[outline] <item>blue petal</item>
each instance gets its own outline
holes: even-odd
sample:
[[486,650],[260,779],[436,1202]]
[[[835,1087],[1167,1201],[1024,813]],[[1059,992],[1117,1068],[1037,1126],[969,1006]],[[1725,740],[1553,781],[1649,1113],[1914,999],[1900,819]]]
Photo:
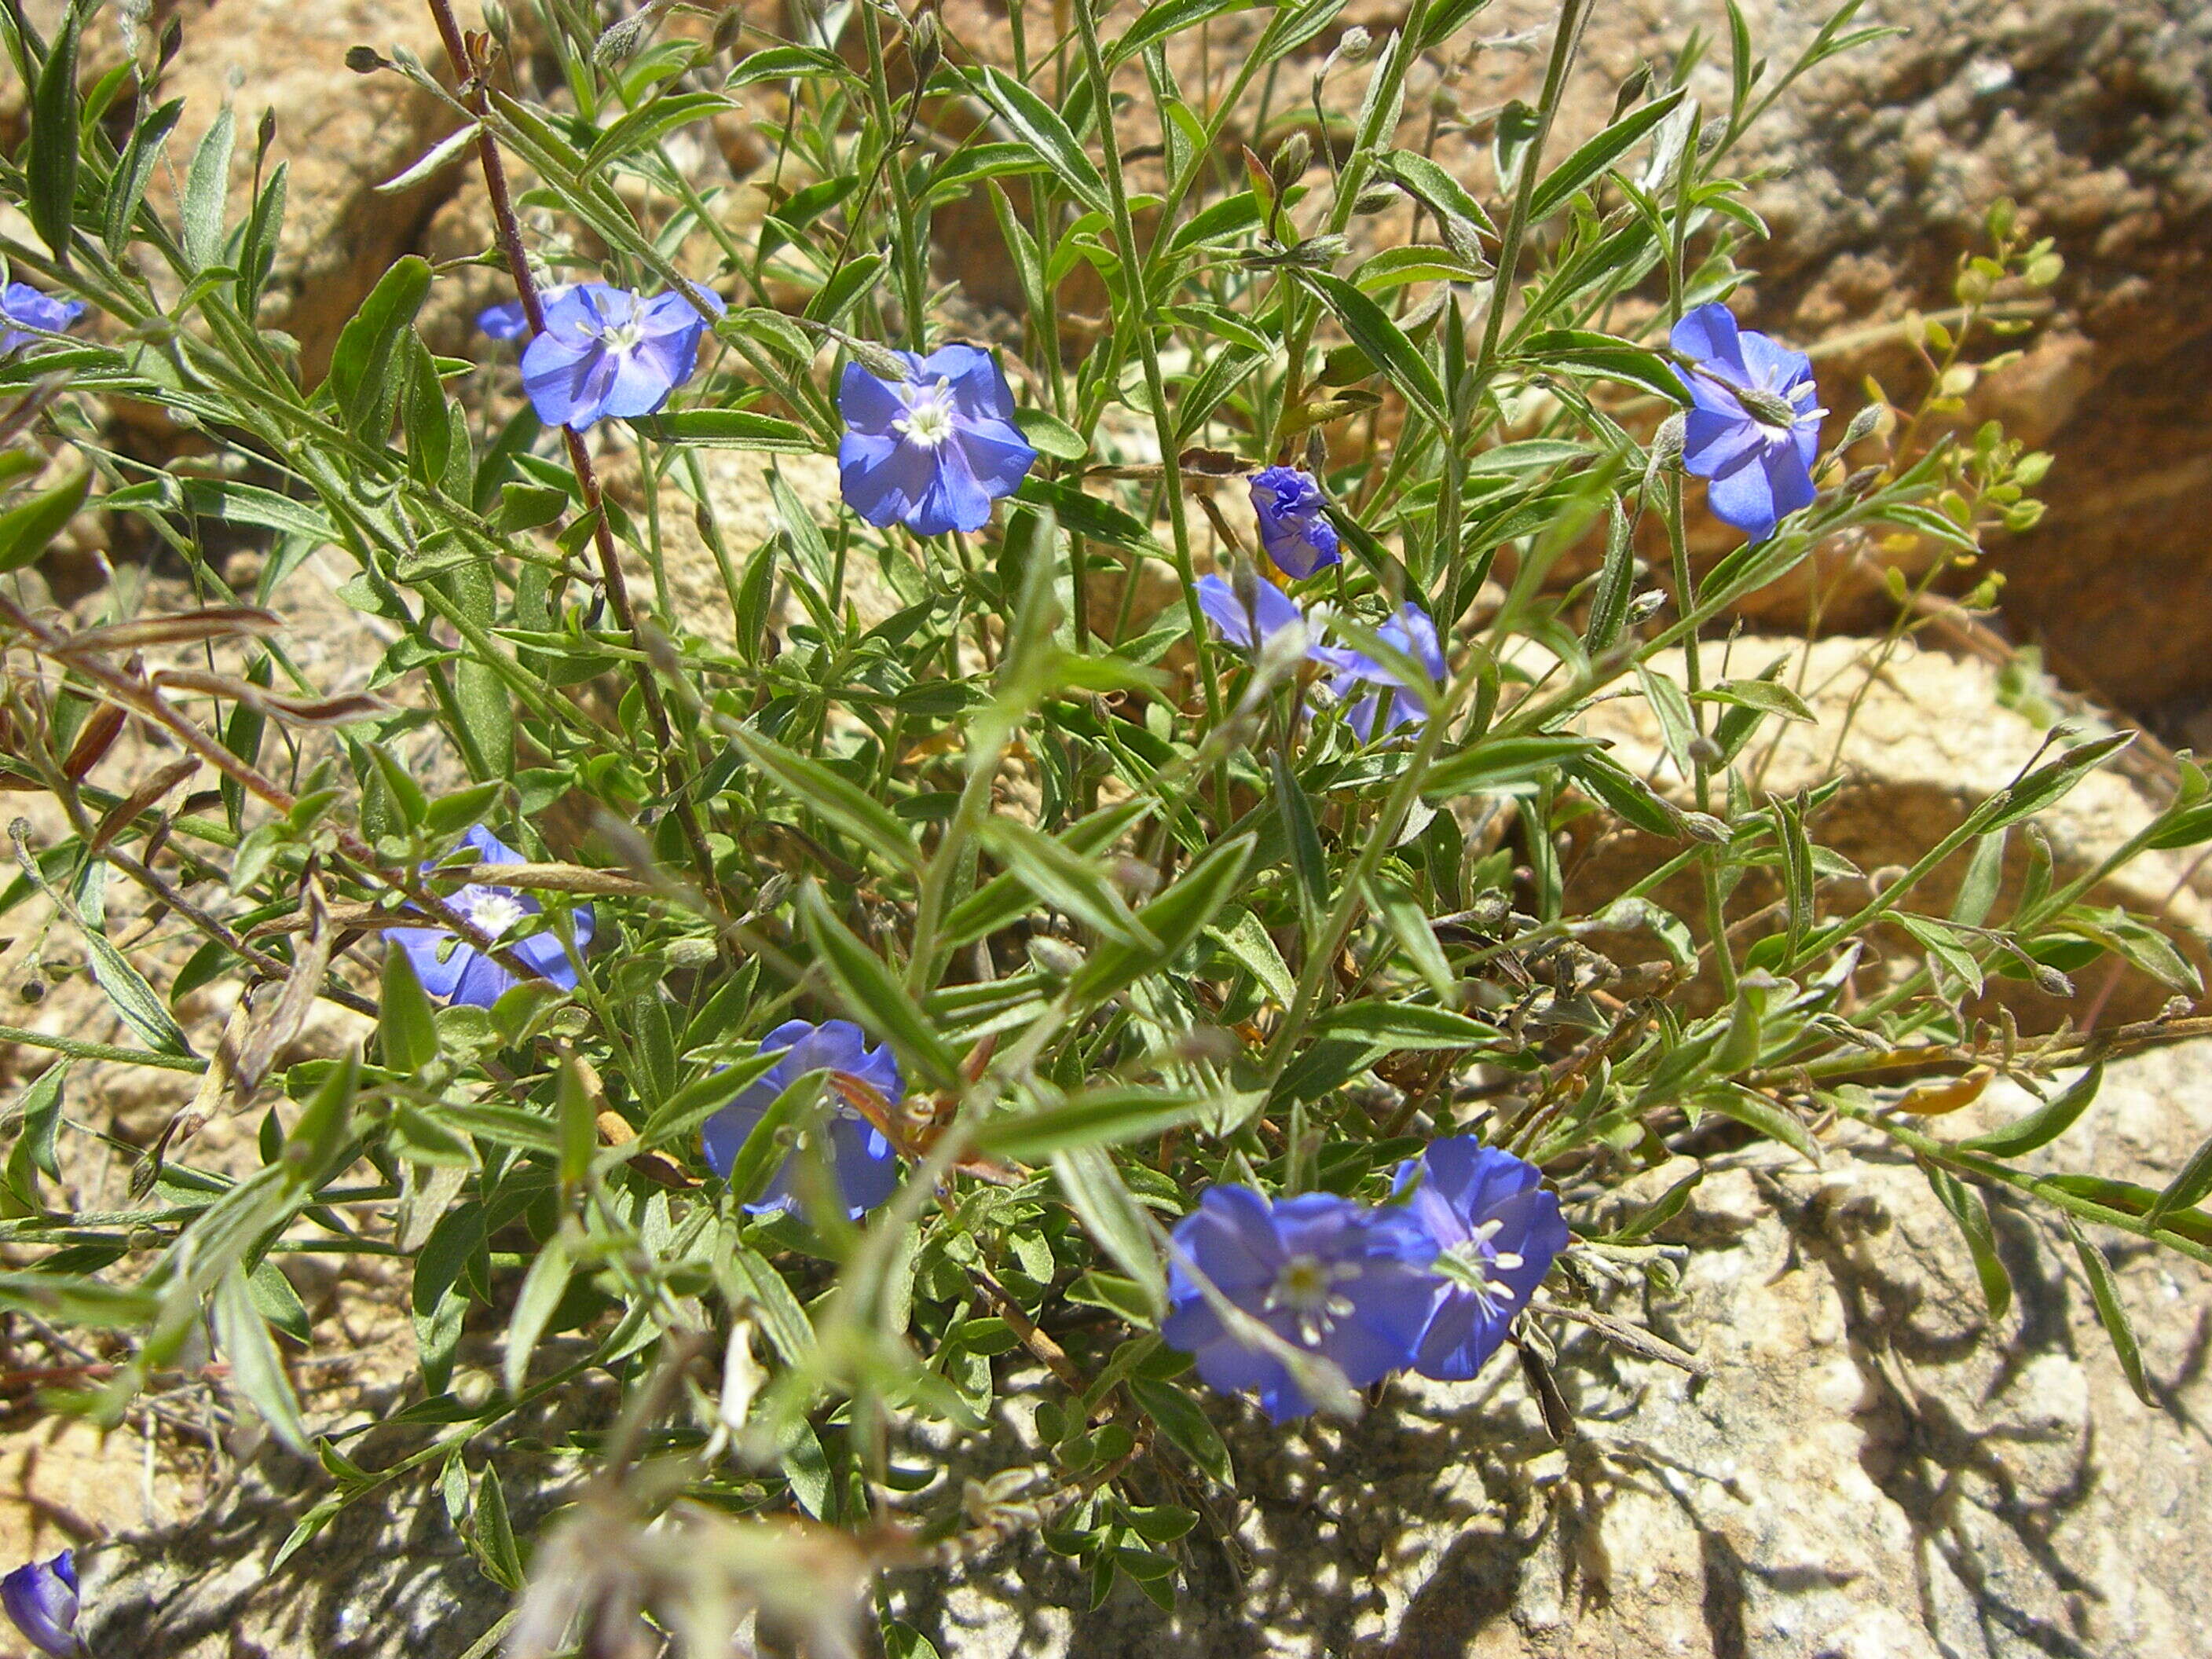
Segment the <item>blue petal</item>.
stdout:
[[595,342],[578,345],[566,343],[550,331],[535,337],[525,351],[521,365],[525,387],[541,421],[580,431],[600,417],[608,386],[615,374],[611,354]]
[[1682,316],[1671,331],[1670,344],[1679,355],[1729,371],[1738,380],[1748,382],[1749,374],[1743,356],[1738,325],[1726,304],[1712,301]]
[[518,982],[516,976],[490,956],[471,951],[471,958],[453,991],[451,998],[453,1004],[490,1007],[499,997]]
[[945,380],[958,413],[973,419],[990,419],[1012,425],[1015,406],[1011,387],[996,358],[989,352],[967,343],[949,343],[919,362],[915,379],[926,383]]
[[465,942],[453,944],[453,949],[441,959],[441,947],[456,939],[447,928],[426,927],[395,927],[384,930],[389,941],[404,951],[424,991],[434,998],[449,1000],[477,951]]
[[739,1149],[780,1091],[779,1087],[757,1080],[708,1120],[702,1131],[702,1151],[708,1166],[719,1176],[726,1180]]
[[508,341],[519,338],[529,331],[526,311],[520,301],[517,300],[492,305],[480,312],[476,324],[479,331],[494,340]]
[[1223,1293],[1236,1301],[1239,1293],[1260,1291],[1273,1284],[1285,1255],[1267,1200],[1249,1187],[1216,1185],[1202,1194],[1199,1209],[1182,1219],[1173,1231],[1170,1261],[1170,1295],[1176,1297],[1196,1293],[1182,1264],[1186,1257]]
[[574,990],[578,983],[578,974],[557,934],[550,931],[536,933],[513,944],[510,948],[514,955],[537,975],[566,990]]
[[957,447],[972,473],[989,497],[994,500],[1013,494],[1035,464],[1038,453],[1022,437],[1018,428],[1000,422],[957,422],[948,445]]
[[933,479],[905,521],[921,535],[939,535],[955,531],[971,533],[990,521],[993,498],[978,483],[959,444],[949,441],[938,447]]
[[840,412],[852,430],[875,435],[890,434],[892,422],[904,413],[907,406],[894,386],[851,361],[844,366],[838,397]]
[[1806,461],[1802,458],[1795,441],[1774,444],[1760,459],[1777,518],[1783,517],[1810,505],[1817,495]]
[[673,382],[663,371],[661,365],[640,349],[608,354],[614,370],[599,406],[604,416],[626,419],[648,414],[659,408],[673,390]]
[[485,826],[478,824],[471,828],[463,837],[463,842],[474,849],[477,854],[479,862],[512,864],[526,862],[522,855],[502,842]]
[[1716,517],[1746,532],[1752,541],[1763,540],[1774,532],[1778,515],[1772,485],[1756,453],[1745,457],[1734,466],[1713,477],[1709,486],[1708,504]]
[[1414,1356],[1413,1367],[1420,1375],[1441,1381],[1466,1381],[1475,1376],[1504,1341],[1509,1321],[1503,1314],[1493,1316],[1486,1312],[1481,1299],[1471,1291],[1454,1286],[1442,1299]]
[[845,502],[869,523],[880,528],[899,520],[911,523],[935,481],[936,465],[930,452],[899,440],[849,431],[840,440],[841,489]]
[[1764,442],[1763,430],[1757,422],[1741,413],[1726,414],[1700,407],[1687,412],[1684,431],[1683,465],[1692,475],[1708,477],[1737,464]]
[[830,1124],[830,1137],[838,1184],[848,1208],[848,1218],[856,1218],[887,1201],[897,1186],[900,1160],[886,1139],[871,1124],[839,1115]]
[[1811,377],[1811,361],[1805,354],[1790,350],[1759,331],[1743,331],[1740,337],[1741,354],[1747,369],[1750,383],[1784,394],[1794,383]]

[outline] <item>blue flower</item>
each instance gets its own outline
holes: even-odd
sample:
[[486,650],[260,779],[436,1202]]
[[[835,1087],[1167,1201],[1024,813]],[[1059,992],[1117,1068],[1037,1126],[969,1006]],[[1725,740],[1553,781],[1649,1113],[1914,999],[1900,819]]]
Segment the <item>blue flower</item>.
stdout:
[[[897,1062],[887,1046],[869,1049],[862,1029],[852,1022],[834,1018],[817,1026],[803,1020],[789,1020],[761,1039],[758,1053],[783,1052],[784,1058],[706,1122],[702,1134],[704,1155],[713,1170],[726,1180],[747,1136],[786,1087],[811,1071],[828,1070],[838,1084],[856,1083],[871,1090],[888,1106],[895,1106],[903,1091]],[[897,1182],[899,1158],[886,1137],[832,1089],[828,1107],[829,1155],[850,1218],[856,1218],[888,1200]],[[798,1204],[797,1165],[787,1155],[758,1200],[744,1206],[756,1214],[794,1207]]]
[[1233,585],[1218,574],[1208,574],[1197,580],[1196,592],[1200,609],[1221,638],[1230,644],[1248,650],[1265,644],[1285,629],[1304,623],[1303,614],[1294,601],[1267,580],[1252,579],[1249,609]]
[[[1352,707],[1346,719],[1362,742],[1370,740],[1388,688],[1401,688],[1391,696],[1389,712],[1382,726],[1384,734],[1421,721],[1425,715],[1420,701],[1394,669],[1358,651],[1337,649],[1325,652],[1322,659],[1337,665],[1340,671],[1329,689],[1340,701],[1352,697],[1363,685],[1384,688],[1369,692]],[[1394,617],[1376,631],[1380,639],[1408,657],[1426,672],[1432,684],[1442,684],[1447,669],[1433,622],[1411,603],[1402,605]]]
[[[545,327],[526,348],[521,362],[524,384],[541,421],[580,431],[605,416],[633,417],[653,413],[695,372],[699,340],[709,320],[681,293],[671,291],[649,299],[605,283],[578,284],[544,307]],[[705,295],[716,316],[726,308],[715,295]]]
[[840,386],[839,408],[848,424],[838,450],[843,500],[867,522],[881,528],[899,520],[921,536],[975,531],[990,520],[993,501],[1013,493],[1037,457],[1015,423],[1012,392],[994,356],[975,345],[955,343],[923,357],[909,352],[893,353],[908,369],[904,381],[886,381],[855,362],[847,363]]
[[0,1604],[19,1632],[42,1653],[61,1659],[82,1659],[87,1650],[75,1629],[79,1610],[78,1581],[71,1550],[65,1549],[47,1562],[26,1564],[0,1578]]
[[1510,1320],[1523,1310],[1570,1237],[1556,1196],[1541,1187],[1539,1170],[1519,1158],[1466,1135],[1432,1141],[1419,1158],[1401,1163],[1395,1179],[1401,1193],[1412,1188],[1404,1208],[1439,1249],[1435,1266],[1446,1284],[1420,1340],[1413,1367],[1422,1375],[1443,1381],[1471,1379],[1503,1343]]
[[[526,313],[520,299],[489,306],[477,315],[477,328],[493,340],[504,342],[521,338],[529,332]],[[542,287],[538,290],[542,310],[573,290],[576,284],[564,283]]]
[[1340,538],[1323,508],[1323,498],[1315,477],[1302,470],[1276,465],[1261,471],[1250,482],[1250,496],[1258,520],[1261,545],[1271,560],[1289,576],[1302,579],[1311,575],[1319,568],[1341,563]]
[[64,332],[84,313],[83,303],[48,295],[27,283],[14,281],[0,290],[0,324],[9,325],[0,335],[0,356],[39,341],[45,335]]
[[1437,1246],[1404,1209],[1377,1210],[1324,1192],[1304,1194],[1274,1203],[1247,1186],[1212,1186],[1174,1230],[1168,1316],[1160,1330],[1164,1341],[1195,1357],[1198,1373],[1213,1389],[1226,1393],[1256,1388],[1263,1410],[1277,1423],[1314,1409],[1285,1365],[1274,1354],[1242,1341],[1196,1285],[1186,1266],[1194,1266],[1225,1299],[1290,1344],[1334,1363],[1352,1387],[1365,1387],[1410,1362],[1436,1301],[1440,1280],[1430,1269]]
[[[441,927],[392,927],[383,930],[405,952],[425,990],[432,996],[488,1008],[518,981],[517,976],[489,956]],[[544,908],[535,897],[507,887],[471,884],[449,896],[448,904],[496,939]],[[574,989],[578,975],[557,933],[543,930],[507,945],[509,953],[544,978],[565,989]],[[469,830],[464,839],[486,864],[510,864],[526,861],[480,825]],[[571,918],[576,948],[580,953],[590,945],[595,931],[595,911],[586,904],[575,907]]]
[[1690,473],[1710,479],[1708,501],[1714,514],[1758,542],[1772,534],[1779,519],[1809,504],[1815,495],[1810,469],[1818,452],[1822,410],[1808,358],[1756,331],[1741,331],[1728,307],[1717,301],[1699,307],[1676,323],[1670,337],[1674,350],[1695,366],[1674,369],[1694,401],[1685,424],[1683,464]]

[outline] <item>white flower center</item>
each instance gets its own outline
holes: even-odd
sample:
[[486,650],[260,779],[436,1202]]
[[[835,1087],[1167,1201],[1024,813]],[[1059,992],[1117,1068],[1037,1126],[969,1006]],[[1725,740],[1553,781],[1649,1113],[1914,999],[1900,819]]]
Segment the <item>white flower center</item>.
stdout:
[[893,419],[892,427],[902,437],[927,450],[933,450],[952,434],[954,414],[948,380],[941,376],[931,386],[915,393],[901,392],[908,403],[907,412]]
[[641,342],[643,336],[641,322],[634,318],[628,321],[611,325],[603,331],[601,337],[604,346],[611,351],[626,352],[635,350]]
[[527,913],[518,898],[509,893],[489,888],[477,888],[459,896],[457,907],[483,933],[495,939],[518,925]]
[[1473,1291],[1483,1304],[1486,1312],[1494,1314],[1512,1298],[1513,1287],[1498,1274],[1519,1269],[1525,1261],[1520,1254],[1497,1250],[1492,1243],[1503,1224],[1494,1218],[1474,1229],[1468,1239],[1442,1252],[1435,1264],[1437,1270],[1456,1284]]
[[1358,1276],[1359,1269],[1356,1263],[1328,1263],[1308,1253],[1298,1253],[1286,1259],[1262,1304],[1267,1311],[1286,1310],[1295,1316],[1301,1338],[1309,1344],[1317,1343],[1336,1320],[1353,1312],[1354,1303],[1336,1288],[1340,1282]]

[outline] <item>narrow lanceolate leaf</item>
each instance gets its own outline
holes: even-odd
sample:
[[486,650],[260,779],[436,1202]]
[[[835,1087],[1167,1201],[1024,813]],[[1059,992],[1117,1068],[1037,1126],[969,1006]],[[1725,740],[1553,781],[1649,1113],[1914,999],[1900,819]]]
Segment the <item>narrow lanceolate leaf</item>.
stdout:
[[2094,1102],[2103,1078],[2103,1062],[2091,1066],[2058,1094],[2034,1111],[2001,1129],[1960,1142],[1961,1148],[2002,1158],[2014,1158],[2043,1146],[2067,1130]]
[[1365,1001],[1334,1007],[1312,1027],[1315,1038],[1352,1038],[1399,1050],[1418,1051],[1474,1048],[1497,1041],[1502,1034],[1497,1028],[1450,1010],[1425,1005],[1393,1001]]
[[1159,943],[1152,948],[1103,943],[1071,982],[1070,992],[1079,1003],[1097,1003],[1120,992],[1143,975],[1165,967],[1191,944],[1237,891],[1256,839],[1249,833],[1212,848],[1172,885],[1138,912],[1138,918]]
[[365,436],[384,436],[374,428],[393,404],[396,390],[393,381],[404,362],[398,346],[427,297],[432,276],[428,263],[410,254],[393,263],[341,331],[331,360],[329,386],[348,422]]
[[976,1146],[983,1152],[1021,1162],[1033,1163],[1065,1151],[1122,1145],[1148,1139],[1209,1116],[1218,1103],[1205,1095],[1154,1085],[1101,1087],[1085,1091],[1036,1111],[1003,1114],[987,1121],[977,1133]]
[[1528,222],[1539,223],[1565,204],[1573,194],[1590,183],[1675,109],[1687,89],[1679,89],[1625,116],[1582,145],[1540,181],[1532,200]]
[[228,182],[234,137],[234,116],[227,105],[215,117],[196,151],[188,174],[182,206],[182,246],[190,268],[196,273],[216,263],[222,248]]
[[2057,804],[2087,775],[2134,741],[2134,732],[2123,732],[2072,748],[2058,759],[2036,770],[1991,803],[1992,810],[1978,826],[1985,832],[2008,826]]
[[921,1080],[933,1088],[950,1091],[960,1086],[957,1059],[896,975],[833,914],[817,886],[810,882],[800,892],[799,908],[805,933],[838,993],[848,1013],[869,1030],[892,1042],[901,1059],[914,1066]]
[[0,574],[18,570],[35,562],[85,502],[92,475],[88,469],[0,514]]
[[1817,1168],[1822,1164],[1818,1146],[1801,1120],[1787,1109],[1751,1089],[1725,1082],[1701,1091],[1696,1097],[1699,1104],[1730,1118],[1792,1149]]
[[971,85],[1004,122],[1014,137],[1032,146],[1071,192],[1087,207],[1103,214],[1111,210],[1103,178],[1058,112],[1019,81],[994,67],[971,72]]
[[39,76],[33,94],[27,164],[27,209],[35,228],[58,259],[68,264],[73,230],[74,204],[79,167],[79,96],[76,84],[77,50],[82,9],[74,3]]
[[1065,844],[1013,818],[995,817],[987,819],[977,833],[986,849],[1037,897],[1103,937],[1140,949],[1157,949],[1158,942],[1132,913],[1123,895],[1096,865],[1070,850]]
[[922,859],[909,827],[865,791],[822,763],[799,755],[749,729],[738,728],[733,740],[778,787],[799,805],[817,813],[895,869],[917,871]]
[[103,214],[103,239],[111,258],[119,258],[131,238],[137,212],[159,161],[167,137],[182,116],[185,100],[178,98],[161,106],[136,126],[112,176],[109,195]]
[[2063,1217],[2091,1288],[2094,1303],[2131,1389],[2144,1405],[2154,1407],[2158,1404],[2148,1387],[2137,1341],[2119,1295],[2116,1280],[2104,1253],[2083,1234],[2078,1224],[2070,1214]]
[[519,1393],[525,1380],[531,1356],[568,1286],[574,1262],[562,1236],[557,1232],[542,1246],[525,1279],[507,1332],[503,1359],[502,1380],[510,1396]]
[[1382,369],[1404,397],[1432,422],[1440,426],[1446,424],[1444,389],[1435,368],[1376,301],[1345,280],[1322,270],[1300,273],[1321,295],[1358,347]]
[[266,1323],[255,1304],[244,1266],[235,1264],[217,1283],[211,1302],[218,1349],[229,1364],[232,1389],[252,1404],[285,1445],[302,1456],[311,1455],[308,1437],[294,1391]]
[[1093,1240],[1126,1275],[1136,1282],[1147,1306],[1158,1316],[1166,1308],[1165,1282],[1147,1220],[1107,1151],[1094,1146],[1066,1148],[1052,1154],[1051,1163],[1057,1185]]
[[1923,1167],[1937,1199],[1957,1223],[1970,1253],[1994,1323],[2003,1320],[2011,1304],[2012,1287],[2008,1272],[1997,1253],[1985,1200],[1948,1171],[1931,1164]]
[[405,951],[395,944],[386,950],[379,1021],[385,1067],[404,1076],[416,1073],[434,1058],[439,1049],[434,1008]]

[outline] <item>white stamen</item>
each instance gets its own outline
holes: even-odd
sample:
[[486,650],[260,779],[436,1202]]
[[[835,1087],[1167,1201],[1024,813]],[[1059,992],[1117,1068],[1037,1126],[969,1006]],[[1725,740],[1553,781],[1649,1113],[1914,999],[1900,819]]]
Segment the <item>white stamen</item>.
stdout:
[[495,939],[518,925],[527,913],[520,901],[513,895],[496,889],[476,887],[458,896],[457,907],[482,931]]
[[924,449],[933,450],[952,434],[953,412],[948,380],[941,376],[931,386],[913,393],[901,392],[908,398],[907,412],[891,421],[893,430]]

